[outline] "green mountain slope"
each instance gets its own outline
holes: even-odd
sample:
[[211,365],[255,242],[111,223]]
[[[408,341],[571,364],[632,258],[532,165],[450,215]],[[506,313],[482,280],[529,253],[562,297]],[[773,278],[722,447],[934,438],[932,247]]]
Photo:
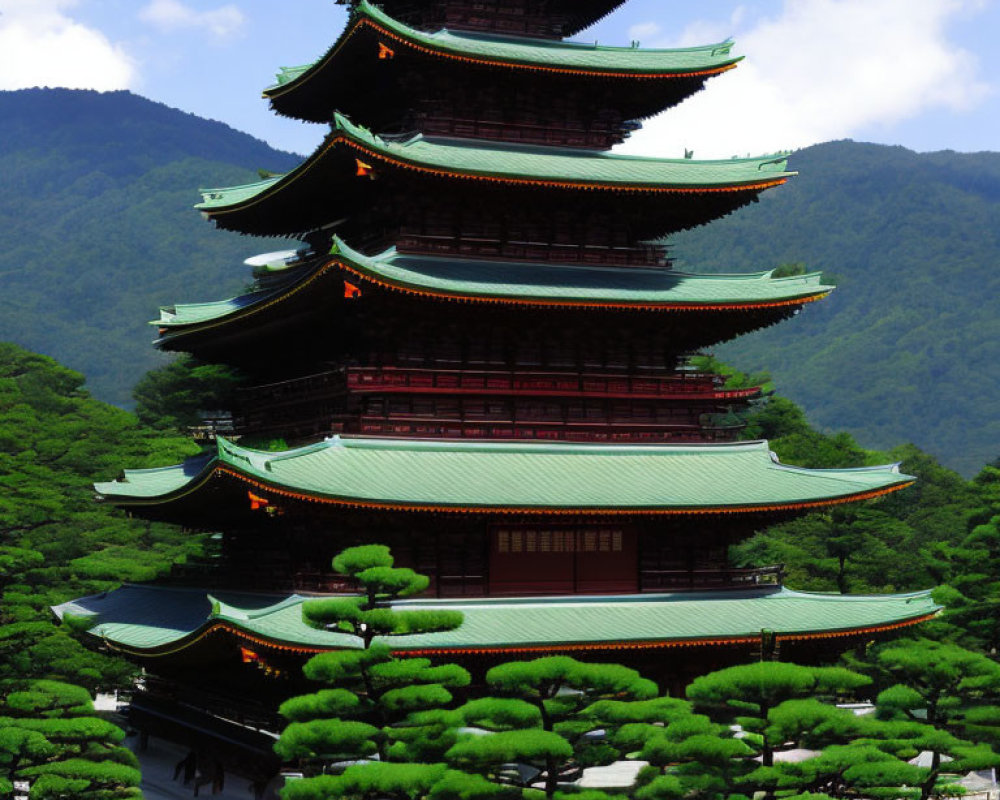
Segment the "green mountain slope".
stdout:
[[0,198],[0,337],[50,355],[87,374],[91,391],[100,398],[123,406],[131,403],[131,387],[144,372],[162,361],[149,345],[156,331],[145,323],[156,316],[156,307],[181,300],[207,300],[238,289],[248,280],[242,258],[277,246],[274,241],[257,241],[214,230],[192,209],[200,185],[223,185],[255,180],[257,167],[283,171],[298,162],[299,157],[277,151],[220,123],[206,121],[125,92],[105,93],[63,90],[0,91],[0,172],[4,189]]
[[913,153],[902,148],[836,141],[796,153],[791,165],[802,174],[787,185],[764,196],[762,202],[707,228],[686,233],[675,241],[680,267],[708,271],[757,269],[797,261],[836,277],[839,289],[826,301],[806,309],[797,319],[721,348],[718,354],[743,370],[770,369],[781,392],[803,406],[812,422],[826,429],[851,431],[865,446],[882,449],[910,440],[968,476],[1000,454],[1000,154]]
[[[808,308],[798,319],[720,349],[720,355],[744,370],[770,369],[782,393],[804,406],[813,421],[829,430],[849,430],[867,447],[886,448],[911,440],[969,476],[1000,453],[1000,321],[997,311],[1000,251],[1000,154],[917,154],[901,149],[840,141],[803,150],[791,162],[802,175],[734,216],[676,238],[680,268],[702,271],[752,270],[799,261],[837,277],[841,288],[827,301]],[[159,305],[221,298],[245,284],[244,256],[282,246],[277,240],[254,240],[214,230],[192,210],[197,186],[233,184],[256,178],[255,168],[285,170],[299,161],[234,130],[125,93],[31,90],[0,94],[0,163],[6,191],[0,194],[0,336],[50,355],[89,375],[89,388],[102,399],[129,406],[131,387],[148,368],[162,362],[148,344],[155,334],[147,324]]]

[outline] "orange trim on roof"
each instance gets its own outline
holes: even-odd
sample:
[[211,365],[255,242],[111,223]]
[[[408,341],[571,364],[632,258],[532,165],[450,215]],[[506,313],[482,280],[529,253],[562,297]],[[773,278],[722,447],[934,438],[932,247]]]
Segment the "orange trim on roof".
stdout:
[[[505,646],[474,648],[427,648],[393,651],[397,657],[412,657],[468,655],[519,655],[566,652],[627,651],[719,646],[750,645],[760,643],[761,636],[748,636],[698,638],[629,642],[583,643],[521,646]],[[344,649],[334,647],[324,648],[285,644],[247,632],[228,622],[217,622],[178,646],[158,652],[139,650],[117,645],[105,637],[101,637],[107,646],[116,651],[143,657],[165,657],[186,650],[212,634],[227,633],[240,639],[275,651],[305,655],[314,655]],[[806,633],[776,634],[776,642],[791,642],[824,640],[885,633],[913,626],[935,618],[937,611],[907,620],[862,628]]]
[[402,160],[362,144],[341,133],[330,140],[296,170],[278,180],[266,189],[242,202],[226,207],[201,209],[206,218],[210,219],[246,210],[255,206],[283,191],[287,186],[304,177],[318,164],[324,153],[342,143],[358,152],[389,165],[416,172],[442,177],[519,186],[542,186],[547,188],[653,194],[712,194],[762,191],[788,183],[788,176],[744,184],[731,184],[723,186],[665,186],[552,180],[539,178],[511,177],[500,177],[425,166]]
[[803,305],[821,300],[831,294],[829,290],[801,298],[765,302],[720,304],[696,303],[683,304],[675,303],[653,304],[649,303],[603,302],[538,298],[500,297],[481,295],[465,295],[405,286],[380,279],[341,261],[340,265],[343,270],[372,284],[400,293],[456,302],[469,302],[499,305],[554,307],[570,307],[618,310],[700,311],[754,310]]
[[471,514],[492,513],[501,514],[571,516],[587,515],[598,516],[668,516],[775,512],[826,507],[877,498],[906,488],[914,484],[913,480],[885,488],[832,499],[759,506],[730,506],[695,508],[562,508],[502,506],[465,507],[410,503],[396,503],[380,501],[328,497],[303,493],[275,486],[250,477],[227,465],[217,464],[213,471],[214,475],[224,475],[238,480],[262,491],[268,491],[280,496],[304,502],[334,505],[352,508],[394,511]]
[[[458,62],[489,66],[498,66],[510,69],[557,74],[591,76],[618,79],[649,80],[700,77],[712,77],[733,69],[738,65],[734,63],[705,70],[682,72],[668,72],[660,73],[589,70],[529,64],[459,55],[417,44],[365,17],[361,19],[342,37],[339,45],[319,64],[314,65],[293,81],[264,91],[263,96],[273,100],[293,91],[310,80],[338,55],[356,33],[364,27],[371,27],[374,31],[418,52]],[[379,58],[383,60],[384,45],[380,43]]]
[[737,67],[736,63],[708,69],[683,72],[643,72],[592,70],[531,64],[520,62],[461,55],[419,44],[386,28],[369,18],[363,18],[347,36],[351,36],[363,26],[371,27],[376,33],[383,35],[417,52],[463,63],[491,66],[499,66],[512,69],[560,74],[645,80],[702,77],[709,77],[721,74]]
[[340,135],[328,142],[328,148],[332,148],[339,143],[343,143],[371,157],[401,168],[432,175],[513,185],[544,186],[550,188],[616,191],[631,193],[682,194],[729,193],[745,191],[761,191],[788,183],[788,176],[746,184],[735,184],[713,187],[669,187],[628,184],[603,184],[598,182],[562,181],[538,178],[512,177],[502,177],[476,174],[425,166],[405,161],[359,143],[344,135]]

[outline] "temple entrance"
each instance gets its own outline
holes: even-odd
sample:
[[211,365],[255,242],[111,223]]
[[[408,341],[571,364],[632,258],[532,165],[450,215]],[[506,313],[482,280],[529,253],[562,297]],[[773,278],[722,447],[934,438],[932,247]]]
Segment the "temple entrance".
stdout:
[[637,537],[634,530],[621,526],[554,527],[512,526],[497,527],[491,529],[490,590],[491,595],[522,594],[632,593],[638,591]]

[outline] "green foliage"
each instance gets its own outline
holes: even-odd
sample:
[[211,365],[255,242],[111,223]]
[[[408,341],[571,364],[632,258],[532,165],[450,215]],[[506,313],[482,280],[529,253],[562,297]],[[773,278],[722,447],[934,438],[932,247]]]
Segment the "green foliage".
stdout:
[[136,415],[142,423],[156,429],[182,431],[200,423],[201,413],[233,408],[236,390],[243,384],[243,378],[237,371],[224,365],[202,364],[187,356],[182,356],[166,365],[148,372],[138,381],[133,391]]
[[[344,638],[345,649],[316,655],[304,667],[304,676],[332,687],[284,702],[279,711],[290,721],[274,749],[284,759],[297,759],[306,766],[307,777],[290,784],[283,792],[284,799],[322,797],[425,797],[446,770],[444,766],[420,766],[405,762],[438,761],[455,742],[452,689],[468,687],[471,678],[465,670],[453,665],[434,666],[428,659],[397,660],[383,639],[392,636],[450,630],[462,624],[460,613],[397,611],[391,603],[426,587],[427,579],[411,570],[395,568],[389,548],[373,545],[346,549],[333,559],[333,568],[357,581],[359,596],[310,601],[303,605],[303,620],[310,626]],[[349,768],[340,777],[322,774],[344,762],[375,758],[370,764]]]
[[[839,667],[808,667],[785,663],[763,662],[724,669],[696,679],[688,686],[687,695],[696,709],[705,711],[719,722],[726,724],[737,724],[750,735],[744,741],[760,754],[762,766],[767,769],[774,765],[774,750],[787,741],[795,729],[794,716],[796,712],[808,712],[834,736],[834,741],[849,738],[851,731],[845,717],[834,712],[824,715],[813,705],[800,703],[791,707],[782,707],[786,702],[816,698],[847,697],[871,684],[870,678]],[[800,735],[819,736],[819,730],[799,730]]]
[[377,751],[375,738],[380,729],[366,723],[336,719],[319,719],[306,722],[294,722],[287,726],[275,746],[275,752],[286,760],[306,759],[343,760],[374,755]]
[[279,714],[292,722],[327,717],[350,717],[360,712],[361,708],[361,701],[355,694],[344,689],[332,689],[320,691],[311,695],[296,697],[286,701],[279,706]]
[[[499,696],[474,699],[457,710],[458,717],[468,726],[482,730],[485,735],[465,734],[445,755],[453,766],[480,774],[491,782],[525,787],[523,774],[509,770],[510,763],[530,764],[537,770],[546,795],[553,798],[561,781],[578,774],[585,767],[610,763],[624,754],[622,747],[590,734],[597,729],[613,730],[626,723],[653,717],[657,687],[634,670],[619,665],[583,663],[562,655],[500,665],[489,670],[486,676],[487,690]],[[630,716],[626,707],[636,705],[636,715]],[[675,707],[659,705],[656,712]]]
[[[574,711],[603,696],[628,696],[637,700],[654,698],[659,691],[653,682],[643,678],[635,670],[616,664],[596,664],[580,662],[567,656],[552,656],[525,662],[513,662],[493,668],[486,674],[487,683],[493,691],[499,694],[517,696],[527,700],[541,703],[547,708],[553,709],[569,701]],[[564,697],[553,703],[563,690],[573,691],[571,702]]]
[[0,200],[0,215],[6,220],[5,247],[0,256],[0,337],[54,356],[86,374],[92,391],[101,399],[126,408],[131,402],[132,388],[146,372],[168,361],[148,345],[156,330],[147,324],[162,304],[218,299],[239,292],[244,279],[237,267],[246,256],[276,249],[274,240],[251,239],[213,229],[190,207],[197,199],[197,187],[232,185],[257,180],[253,165],[264,164],[284,173],[301,158],[277,151],[222,124],[203,120],[128,93],[38,89],[0,94],[0,162],[5,190]]
[[31,784],[30,797],[89,800],[141,797],[138,791],[140,776],[135,756],[120,745],[126,734],[116,726],[95,716],[89,693],[82,688],[51,680],[38,680],[17,684],[9,683],[3,688],[0,703],[0,785],[9,785],[14,781],[27,781]]
[[991,515],[994,510],[1000,509],[1000,503],[990,495],[990,485],[976,480],[977,485],[983,486],[991,507],[986,513],[991,516],[981,522],[975,514],[970,521],[971,532],[957,545],[946,542],[931,543],[923,553],[937,579],[950,585],[941,586],[934,598],[948,607],[941,622],[952,629],[949,633],[961,643],[984,652],[997,652],[1000,648],[1000,515]]
[[574,754],[573,746],[561,736],[553,732],[539,729],[526,729],[513,731],[499,732],[484,736],[468,735],[462,738],[446,753],[446,757],[454,766],[474,772],[481,771],[494,776],[498,769],[509,763],[522,763],[532,765],[543,771],[552,763],[568,761]]
[[83,377],[43,357],[0,342],[0,532],[0,667],[0,678],[50,677],[68,680],[90,688],[118,685],[133,671],[125,662],[83,649],[65,629],[54,626],[48,607],[80,595],[106,590],[123,580],[147,580],[165,573],[175,563],[200,553],[201,540],[172,526],[128,519],[122,512],[94,504],[92,480],[114,478],[124,462],[141,466],[178,460],[196,450],[187,441],[163,436],[139,425],[131,415],[92,399],[83,389]]
[[1000,383],[1000,321],[987,299],[1000,293],[1000,276],[996,271],[1000,241],[993,232],[1000,230],[1000,157],[996,154],[914,153],[904,149],[844,141],[810,147],[792,155],[791,166],[801,173],[786,185],[727,218],[673,237],[679,269],[697,272],[759,270],[775,264],[804,261],[808,270],[836,274],[837,290],[825,301],[808,306],[797,318],[719,348],[717,355],[745,370],[769,369],[781,391],[802,407],[822,430],[847,430],[867,447],[886,449],[910,440],[968,477],[997,455],[1000,427],[995,387]]
[[[915,486],[876,502],[837,508],[804,516],[762,532],[733,548],[732,557],[737,564],[759,566],[780,563],[785,564],[789,583],[800,589],[848,593],[909,591],[927,588],[949,579],[961,567],[960,562],[967,551],[954,548],[967,537],[969,524],[981,517],[980,507],[989,502],[990,481],[967,481],[910,444],[887,453],[865,452],[847,434],[825,435],[810,426],[802,410],[785,398],[773,397],[758,406],[747,416],[747,438],[766,438],[785,463],[818,468],[861,466],[901,461],[901,470],[919,478]],[[969,583],[981,598],[990,594],[972,575]],[[976,620],[984,632],[991,627],[992,617]],[[737,382],[744,383],[750,377],[735,373]],[[975,555],[982,559],[985,551],[979,550]],[[712,368],[722,371],[716,361]]]

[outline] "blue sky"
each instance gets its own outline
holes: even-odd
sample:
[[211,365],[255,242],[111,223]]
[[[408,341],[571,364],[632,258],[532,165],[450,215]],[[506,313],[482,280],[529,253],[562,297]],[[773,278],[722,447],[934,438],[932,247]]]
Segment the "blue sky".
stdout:
[[[708,90],[650,124],[624,146],[627,151],[673,156],[690,147],[698,158],[769,152],[843,137],[903,145],[915,149],[1000,150],[1000,60],[993,55],[1000,28],[1000,0],[701,0],[696,3],[635,0],[578,38],[625,45],[637,38],[645,46],[665,47],[706,43],[732,37],[747,60],[736,71],[711,82]],[[279,66],[308,62],[323,53],[344,26],[345,11],[331,0],[5,0],[0,0],[0,90],[43,85],[106,89],[127,88],[158,101],[233,125],[284,149],[308,153],[323,135],[320,127],[274,118],[259,95]]]

